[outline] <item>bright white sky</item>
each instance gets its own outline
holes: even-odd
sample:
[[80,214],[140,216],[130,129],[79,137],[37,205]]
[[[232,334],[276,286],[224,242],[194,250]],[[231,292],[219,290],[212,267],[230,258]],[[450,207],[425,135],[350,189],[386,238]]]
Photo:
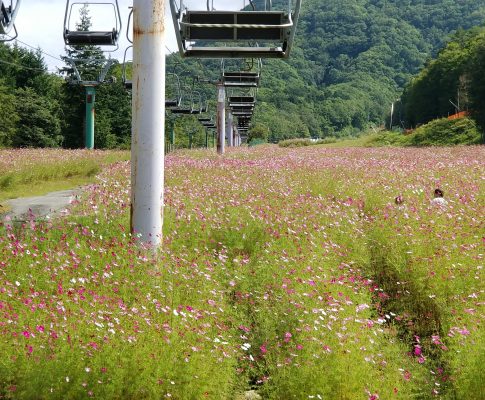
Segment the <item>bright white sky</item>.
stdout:
[[[66,2],[65,0],[22,0],[16,22],[16,26],[19,34],[18,39],[35,48],[39,47],[45,52],[58,58],[65,54],[63,36],[62,37]],[[90,9],[94,29],[101,26],[101,30],[111,30],[114,26],[114,14],[109,6],[92,5]],[[128,18],[129,8],[132,4],[132,0],[118,0],[122,17],[123,29],[121,37],[119,50],[111,56],[123,60],[123,53],[129,43],[126,39],[126,29]],[[169,6],[169,0],[165,0],[166,6],[167,42],[167,46],[171,52],[178,51]],[[236,10],[243,7],[244,0],[214,0],[214,7],[219,10],[226,9]],[[206,9],[206,0],[185,0],[183,5],[197,9]],[[62,62],[44,54],[44,58],[51,71],[56,71],[56,66],[63,66]],[[73,12],[74,20],[78,20],[77,11]],[[22,43],[18,44],[25,47]]]

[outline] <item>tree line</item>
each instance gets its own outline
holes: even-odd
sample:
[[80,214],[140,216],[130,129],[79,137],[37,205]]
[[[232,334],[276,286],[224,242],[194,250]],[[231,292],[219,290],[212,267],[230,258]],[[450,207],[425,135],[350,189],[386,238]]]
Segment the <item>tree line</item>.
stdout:
[[[290,60],[263,60],[261,85],[257,94],[254,135],[264,137],[273,142],[298,137],[322,138],[352,136],[370,127],[383,125],[389,115],[391,104],[395,102],[395,111],[406,126],[414,126],[434,117],[446,115],[455,109],[449,100],[473,111],[481,109],[481,78],[477,66],[482,53],[479,30],[465,31],[485,21],[485,0],[443,1],[439,2],[383,0],[305,0],[297,35],[297,42]],[[84,88],[72,83],[73,71],[68,63],[61,74],[49,74],[41,52],[0,44],[0,146],[59,146],[75,148],[84,146]],[[108,74],[109,82],[97,87],[95,147],[105,148],[130,146],[131,93],[123,88],[121,63],[113,63]],[[184,86],[193,87],[209,100],[211,111],[215,110],[216,88],[202,81],[219,79],[221,71],[220,60],[181,60],[177,53],[167,57],[167,72],[176,72]],[[176,145],[181,147],[205,145],[205,130],[194,117],[177,118],[167,113],[167,132],[175,131]],[[71,58],[92,58],[95,64],[80,64],[81,74],[91,78],[94,69],[106,59],[96,47],[75,48],[65,56]],[[87,8],[79,21],[81,28],[91,24]],[[458,31],[444,50],[440,51],[454,31]],[[434,62],[431,58],[439,53],[441,60]],[[286,3],[282,0],[273,0],[275,5]],[[450,65],[444,67],[447,56]],[[451,55],[456,47],[459,54]],[[400,103],[396,101],[405,91]],[[477,121],[482,117],[476,113]]]
[[406,87],[402,97],[403,121],[406,127],[411,128],[427,123],[432,120],[461,112],[469,113],[484,131],[485,129],[485,78],[483,72],[483,66],[485,62],[485,28],[477,27],[467,31],[460,30],[455,34],[447,45],[440,51],[435,59],[429,61],[416,77]]

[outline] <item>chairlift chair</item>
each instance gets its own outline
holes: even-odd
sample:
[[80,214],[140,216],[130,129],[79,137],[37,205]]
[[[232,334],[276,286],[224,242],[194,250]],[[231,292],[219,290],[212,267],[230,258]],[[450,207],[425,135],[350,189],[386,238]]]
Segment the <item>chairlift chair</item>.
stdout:
[[[105,46],[109,46],[118,48],[118,41],[122,27],[122,23],[118,0],[109,1],[67,0],[64,21],[64,31],[63,33],[65,44],[69,46],[82,46],[86,45]],[[75,25],[73,30],[71,19],[74,5],[86,5],[84,4],[105,5],[109,5],[113,7],[115,18],[115,27],[109,30],[99,31],[80,31]]]
[[260,77],[259,73],[251,72],[239,71],[241,72],[224,72],[222,81],[225,87],[258,87],[259,85]]
[[239,61],[236,70],[229,70],[230,66],[228,66],[226,60],[221,60],[222,78],[222,82],[225,87],[234,88],[255,88],[259,87],[262,65],[261,59],[256,60],[252,59],[244,61],[246,65],[241,66]]
[[[288,58],[293,44],[300,12],[302,0],[288,0],[288,10],[273,11],[271,0],[266,0],[264,10],[256,10],[252,1],[250,1],[253,10],[233,11],[215,11],[209,0],[207,2],[207,10],[190,10],[185,7],[183,0],[170,0],[170,3],[180,54],[185,57],[210,58],[245,58],[249,57],[262,58]],[[215,43],[212,47],[205,46],[197,41],[205,41]],[[264,42],[265,46],[253,46],[254,42]]]
[[[165,107],[171,109],[181,106],[182,97],[180,80],[178,75],[174,73],[167,72],[166,77],[167,75],[166,84],[166,90]],[[169,82],[168,78],[172,78],[174,82],[167,86],[167,82]]]
[[200,114],[204,112],[203,109],[203,105],[201,93],[197,91],[192,91],[192,95],[194,96],[194,95],[198,96],[199,100],[199,104],[197,109],[195,102],[193,102],[193,104],[191,114]]
[[132,90],[132,80],[127,78],[127,62],[128,62],[127,58],[127,54],[128,50],[132,48],[134,46],[129,46],[125,49],[123,61],[122,76],[122,80],[124,87],[128,90]]
[[194,101],[193,92],[189,86],[186,85],[182,88],[184,89],[181,97],[180,102],[176,107],[170,108],[170,111],[174,114],[189,115],[193,113],[194,107]]
[[244,106],[249,105],[254,105],[255,103],[255,97],[253,96],[232,96],[228,97],[228,103],[230,107]]

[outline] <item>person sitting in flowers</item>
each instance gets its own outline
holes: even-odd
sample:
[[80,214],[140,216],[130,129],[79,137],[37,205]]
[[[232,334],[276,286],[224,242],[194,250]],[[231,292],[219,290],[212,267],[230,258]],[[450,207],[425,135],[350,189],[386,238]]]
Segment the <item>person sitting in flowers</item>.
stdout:
[[436,188],[434,191],[434,197],[432,200],[432,204],[440,206],[446,206],[448,203],[446,199],[444,199],[444,193],[440,188]]

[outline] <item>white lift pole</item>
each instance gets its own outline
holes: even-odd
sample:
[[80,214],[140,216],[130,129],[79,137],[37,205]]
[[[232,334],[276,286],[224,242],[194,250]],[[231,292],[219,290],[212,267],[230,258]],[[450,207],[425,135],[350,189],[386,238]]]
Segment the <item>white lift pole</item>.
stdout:
[[226,130],[226,134],[228,141],[228,147],[232,147],[234,146],[233,139],[233,116],[231,112],[229,112],[227,118]]
[[225,88],[223,84],[218,84],[217,87],[218,94],[217,113],[217,150],[218,154],[225,154]]
[[133,0],[133,84],[131,170],[132,187],[131,198],[131,229],[134,234],[139,235],[141,242],[146,243],[157,249],[162,241],[164,173],[164,155],[165,89],[165,27],[164,23],[165,9],[165,0]]

